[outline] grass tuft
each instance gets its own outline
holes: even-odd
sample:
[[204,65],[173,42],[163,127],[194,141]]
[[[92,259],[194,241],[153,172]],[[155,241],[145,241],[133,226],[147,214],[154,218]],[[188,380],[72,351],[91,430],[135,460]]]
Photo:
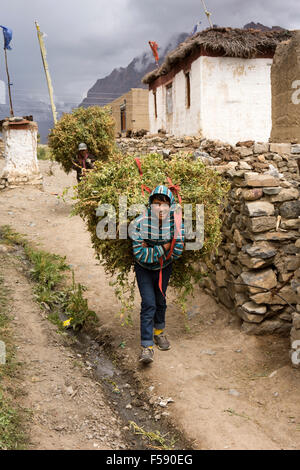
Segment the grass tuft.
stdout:
[[[148,432],[143,429],[143,428],[138,426],[135,422],[131,421],[129,422],[130,428],[136,435],[140,435],[149,442],[149,446],[153,449],[162,450],[173,450],[175,444],[175,440],[172,438],[170,443],[167,442],[166,437],[168,434],[163,435],[158,431],[152,432]],[[154,446],[153,443],[157,442],[158,446]]]
[[48,312],[48,319],[62,330],[63,324],[61,317],[66,316],[71,319],[71,325],[74,330],[82,326],[87,323],[97,323],[97,318],[96,313],[89,309],[87,300],[83,296],[83,292],[87,290],[84,285],[75,282],[74,272],[72,270],[72,280],[71,284],[67,283],[67,277],[66,272],[71,270],[66,261],[66,257],[64,257],[41,250],[36,249],[31,246],[24,236],[16,232],[9,226],[4,226],[0,228],[0,234],[4,242],[11,245],[17,245],[22,247],[31,266],[30,271],[30,275],[35,284],[34,291],[36,299],[42,308]]

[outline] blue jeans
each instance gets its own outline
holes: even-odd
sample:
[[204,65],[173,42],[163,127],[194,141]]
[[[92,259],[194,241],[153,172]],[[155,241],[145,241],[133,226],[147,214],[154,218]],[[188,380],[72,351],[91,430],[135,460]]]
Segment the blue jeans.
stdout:
[[[149,270],[144,268],[136,263],[135,266],[135,271],[140,294],[142,299],[141,306],[140,320],[141,336],[141,343],[142,347],[146,347],[153,346],[153,328],[160,329],[164,329],[165,327],[166,300],[159,288],[159,270]],[[172,263],[162,270],[162,289],[165,295],[172,270]]]

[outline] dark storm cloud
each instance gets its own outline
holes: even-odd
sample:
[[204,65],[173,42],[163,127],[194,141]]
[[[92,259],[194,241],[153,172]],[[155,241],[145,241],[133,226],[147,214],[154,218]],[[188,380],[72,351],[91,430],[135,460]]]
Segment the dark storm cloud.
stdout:
[[[174,33],[191,31],[196,22],[202,21],[202,27],[207,27],[208,23],[200,0],[110,0],[87,0],[83,2],[78,0],[15,0],[9,4],[2,7],[1,23],[14,30],[13,50],[9,52],[9,61],[15,95],[20,95],[26,90],[36,96],[48,96],[44,77],[34,23],[35,18],[39,21],[42,30],[47,33],[46,44],[50,69],[57,98],[61,100],[77,101],[97,79],[109,74],[113,68],[126,65],[137,55],[146,50],[148,40],[156,40],[163,46]],[[300,18],[298,0],[270,0],[266,1],[206,0],[207,7],[212,13],[212,22],[219,25],[239,27],[250,21],[260,22],[269,26],[278,25],[296,30],[299,26]],[[0,78],[5,79],[2,53],[0,56]]]

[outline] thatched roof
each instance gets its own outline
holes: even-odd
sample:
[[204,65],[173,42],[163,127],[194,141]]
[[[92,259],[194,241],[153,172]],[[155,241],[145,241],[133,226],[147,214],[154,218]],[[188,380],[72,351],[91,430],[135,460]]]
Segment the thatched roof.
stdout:
[[217,54],[222,56],[248,58],[252,58],[258,55],[265,54],[274,54],[277,44],[288,39],[293,35],[289,30],[277,30],[263,31],[252,29],[240,29],[216,27],[214,28],[209,28],[194,35],[188,38],[175,49],[169,53],[161,67],[147,74],[142,80],[144,84],[149,84],[161,76],[166,74],[171,71],[174,66],[188,58],[192,54],[202,50],[207,53]]

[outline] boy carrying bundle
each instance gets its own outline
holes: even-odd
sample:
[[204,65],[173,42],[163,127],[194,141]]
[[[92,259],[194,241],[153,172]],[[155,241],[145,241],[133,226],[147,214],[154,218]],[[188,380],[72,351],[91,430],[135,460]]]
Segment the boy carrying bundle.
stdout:
[[131,237],[133,241],[133,251],[135,262],[135,272],[142,301],[140,317],[141,341],[142,351],[139,359],[141,363],[146,364],[153,362],[154,351],[153,347],[155,343],[159,349],[165,351],[170,349],[170,344],[165,334],[166,292],[168,284],[172,271],[172,263],[181,256],[184,248],[184,230],[181,215],[181,208],[179,212],[172,191],[165,186],[160,185],[153,190],[149,198],[149,204],[146,214],[139,216],[134,223],[135,234]]

